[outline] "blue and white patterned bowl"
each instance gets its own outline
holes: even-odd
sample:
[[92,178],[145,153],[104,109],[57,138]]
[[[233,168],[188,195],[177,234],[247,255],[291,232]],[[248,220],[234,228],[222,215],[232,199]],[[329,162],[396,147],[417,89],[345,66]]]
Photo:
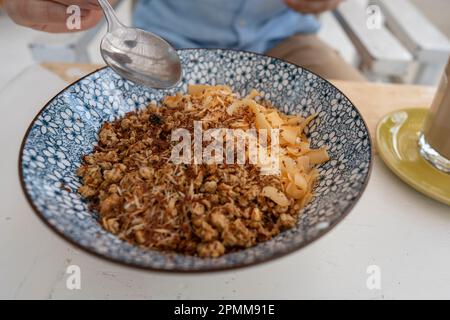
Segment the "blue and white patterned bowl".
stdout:
[[[147,269],[171,271],[206,271],[226,269],[251,265],[278,257],[303,247],[331,229],[346,216],[361,195],[368,181],[372,158],[371,144],[367,128],[359,112],[345,96],[329,82],[302,68],[271,57],[240,51],[222,50],[191,49],[179,51],[183,65],[184,75],[181,85],[170,90],[157,90],[141,87],[120,77],[108,68],[98,70],[66,88],[48,103],[38,114],[28,129],[21,148],[19,170],[22,183],[26,196],[36,213],[54,230],[66,239],[89,252],[116,262]],[[97,132],[103,123],[122,116],[127,112],[144,108],[152,101],[157,102],[163,97],[179,91],[187,91],[187,83],[226,84],[244,96],[253,88],[263,93],[264,98],[281,108],[283,112],[305,116],[316,112],[319,116],[305,129],[314,146],[329,145],[330,161],[320,167],[320,178],[315,189],[315,196],[311,203],[303,210],[296,228],[284,232],[275,238],[251,248],[227,254],[219,258],[203,258],[143,249],[123,241],[104,230],[96,220],[96,216],[76,191],[81,181],[74,175],[83,155],[91,152],[97,140]]]

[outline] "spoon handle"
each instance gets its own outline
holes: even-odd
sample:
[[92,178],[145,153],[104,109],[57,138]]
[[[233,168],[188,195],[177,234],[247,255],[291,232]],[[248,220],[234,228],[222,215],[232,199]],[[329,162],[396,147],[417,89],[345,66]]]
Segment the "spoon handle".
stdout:
[[123,25],[119,20],[113,8],[110,4],[108,0],[98,0],[98,1],[104,12],[108,25],[108,32],[112,32],[117,29],[123,27]]

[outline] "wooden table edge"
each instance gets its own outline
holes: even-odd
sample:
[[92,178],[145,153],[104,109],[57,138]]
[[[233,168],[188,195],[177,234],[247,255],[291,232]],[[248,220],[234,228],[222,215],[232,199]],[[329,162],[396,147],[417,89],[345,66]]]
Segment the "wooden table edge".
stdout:
[[[383,116],[393,111],[408,108],[415,108],[419,107],[428,108],[431,104],[436,88],[424,86],[379,83],[363,82],[353,82],[338,80],[331,80],[329,81],[345,94],[355,105],[362,115],[369,129],[375,152],[376,154],[375,138],[376,126]],[[104,66],[100,64],[55,63],[42,63],[41,66],[47,70],[55,74],[65,81],[71,83],[92,72]]]

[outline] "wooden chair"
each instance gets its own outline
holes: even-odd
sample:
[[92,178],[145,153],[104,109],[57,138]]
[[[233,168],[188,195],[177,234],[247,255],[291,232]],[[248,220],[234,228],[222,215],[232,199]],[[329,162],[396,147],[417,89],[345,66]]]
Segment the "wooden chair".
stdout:
[[[429,85],[433,85],[438,82],[450,54],[450,43],[446,36],[441,32],[412,4],[407,0],[347,0],[335,12],[336,17],[358,51],[360,58],[360,67],[369,78],[375,80],[388,80],[388,81]],[[378,10],[381,15],[381,23],[378,27],[372,28],[368,26],[369,14],[373,14],[367,9]]]
[[[327,42],[343,54],[346,60],[360,68],[370,80],[431,85],[436,84],[441,74],[450,53],[450,42],[418,9],[407,0],[348,0],[343,2],[333,14],[328,13],[322,16],[328,36]],[[71,35],[53,35],[43,34],[29,45],[35,60],[42,61],[91,62],[87,48],[102,26],[101,25],[91,30]],[[373,10],[378,10],[381,16],[381,23],[375,27],[367,26]]]

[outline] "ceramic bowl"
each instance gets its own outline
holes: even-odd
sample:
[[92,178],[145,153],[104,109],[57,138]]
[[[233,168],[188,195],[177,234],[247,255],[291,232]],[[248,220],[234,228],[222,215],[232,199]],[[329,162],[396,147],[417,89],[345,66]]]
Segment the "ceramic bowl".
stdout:
[[[101,69],[72,84],[57,95],[39,112],[27,131],[21,148],[19,165],[20,177],[26,196],[34,210],[52,229],[75,245],[99,256],[120,263],[153,270],[176,271],[213,271],[252,265],[278,257],[302,248],[330,230],[349,213],[365,189],[371,169],[372,149],[367,127],[359,112],[344,94],[326,80],[298,66],[270,57],[247,52],[216,49],[191,49],[179,51],[183,66],[183,81],[176,87],[169,90],[155,90],[139,86],[122,78],[108,68]],[[320,177],[314,190],[315,196],[308,206],[302,210],[296,227],[282,233],[271,240],[247,249],[230,253],[218,258],[205,258],[145,249],[125,242],[103,229],[98,222],[96,213],[90,211],[88,205],[77,192],[80,182],[75,173],[83,155],[91,152],[98,139],[97,133],[104,122],[113,120],[131,111],[144,108],[151,102],[157,102],[167,95],[186,91],[189,83],[211,84],[225,84],[231,86],[235,92],[245,95],[253,89],[260,91],[266,99],[286,113],[306,116],[316,112],[318,117],[307,126],[306,131],[314,147],[329,146],[330,161],[319,167]]]

